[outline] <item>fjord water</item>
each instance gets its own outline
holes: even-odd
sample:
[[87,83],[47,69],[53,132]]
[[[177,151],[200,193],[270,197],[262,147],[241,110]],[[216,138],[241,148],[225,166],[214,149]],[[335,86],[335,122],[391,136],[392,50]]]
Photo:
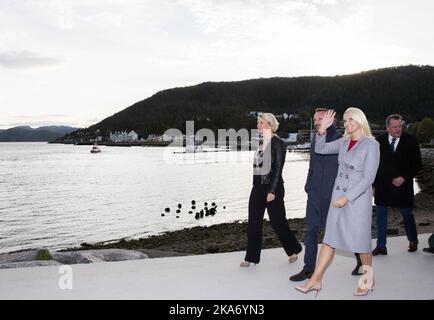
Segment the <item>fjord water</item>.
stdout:
[[[110,147],[100,146],[102,153],[90,154],[91,146],[82,146],[40,143],[0,143],[0,253],[33,248],[61,249],[79,245],[84,242],[91,243],[126,238],[136,238],[201,225],[209,225],[248,219],[247,205],[252,183],[252,151],[213,152],[190,154],[173,154],[174,148],[154,147]],[[287,218],[303,217],[305,213],[306,194],[303,189],[308,169],[308,154],[288,153],[283,173],[286,193],[285,199]],[[204,207],[204,202],[217,204],[217,214],[196,220],[193,214]],[[191,209],[191,200],[196,200],[196,210]],[[179,202],[182,206],[180,214],[176,213]],[[163,212],[167,206],[171,209],[170,213]]]

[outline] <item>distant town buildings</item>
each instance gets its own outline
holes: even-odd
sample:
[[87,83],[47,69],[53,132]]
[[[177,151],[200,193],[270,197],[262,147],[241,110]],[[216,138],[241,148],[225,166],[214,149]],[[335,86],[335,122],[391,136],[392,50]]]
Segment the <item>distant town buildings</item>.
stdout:
[[288,136],[289,137],[285,140],[288,142],[297,142],[298,140],[298,133],[289,133]]
[[162,139],[161,135],[153,134],[149,134],[146,140],[151,141],[162,141]]
[[129,142],[138,141],[138,135],[135,131],[131,131],[128,133],[125,131],[119,131],[117,132],[113,132],[115,133],[110,132],[110,136],[109,139],[113,142],[117,142],[115,143],[122,142]]
[[[284,113],[282,114],[275,114],[275,116],[277,119],[284,120],[298,119],[299,118],[299,114],[290,114]],[[247,114],[248,117],[251,117],[256,118],[263,112],[253,111],[249,111]]]
[[276,118],[282,120],[280,119],[286,120],[297,119],[299,118],[299,114],[290,114],[284,113],[282,114],[276,114],[275,116]]
[[249,111],[247,114],[248,117],[252,117],[257,118],[262,112],[253,111]]
[[179,141],[183,141],[185,139],[185,135],[171,135],[165,134],[161,136],[161,141],[167,141],[165,142],[172,141],[170,142]]
[[153,134],[149,134],[146,140],[151,141],[163,141],[167,142],[182,141],[185,139],[185,135],[173,135],[165,134],[161,135]]

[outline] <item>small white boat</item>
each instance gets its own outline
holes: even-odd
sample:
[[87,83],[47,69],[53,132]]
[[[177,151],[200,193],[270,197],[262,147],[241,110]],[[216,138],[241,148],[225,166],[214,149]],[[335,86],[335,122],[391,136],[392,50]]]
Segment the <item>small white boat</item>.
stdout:
[[98,136],[100,132],[99,129],[98,129],[95,134],[96,134],[93,147],[92,148],[90,151],[92,153],[100,153],[101,151],[99,147],[98,146],[97,140],[98,142]]
[[202,147],[199,143],[200,142],[196,141],[194,136],[191,136],[187,138],[186,139],[185,153],[190,153],[203,152],[203,148]]
[[196,141],[194,145],[187,145],[185,148],[185,153],[190,153],[203,152],[203,149],[201,145],[199,145]]
[[91,150],[90,152],[93,153],[99,153],[101,152],[100,148],[96,145],[94,145]]

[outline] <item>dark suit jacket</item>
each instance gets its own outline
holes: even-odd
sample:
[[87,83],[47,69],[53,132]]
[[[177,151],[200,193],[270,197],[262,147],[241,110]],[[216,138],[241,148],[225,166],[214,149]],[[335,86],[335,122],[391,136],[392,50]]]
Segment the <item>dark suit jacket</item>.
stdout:
[[[284,183],[282,176],[282,172],[285,161],[287,150],[285,143],[281,138],[276,135],[272,136],[270,144],[266,147],[271,149],[264,150],[263,163],[259,166],[264,168],[265,174],[260,174],[260,184],[264,185],[268,185],[268,193],[276,193],[278,185]],[[258,180],[253,176],[253,184],[255,185]]]
[[[418,142],[414,136],[403,132],[398,145],[393,153],[389,146],[388,133],[376,138],[380,145],[380,164],[374,184],[375,190],[375,204],[388,207],[405,208],[410,208],[414,206],[414,196],[413,179],[422,167],[421,154]],[[392,184],[392,180],[400,175],[406,180],[400,187],[396,187]]]
[[[338,170],[338,154],[328,154],[326,155],[315,153],[315,141],[316,135],[314,135],[312,139],[308,174],[305,186],[305,190],[308,195],[308,202],[306,210],[306,223],[309,224],[324,227],[326,222],[328,212],[335,180]],[[327,129],[326,142],[331,142],[337,140],[342,137],[342,134],[338,132],[334,126]]]

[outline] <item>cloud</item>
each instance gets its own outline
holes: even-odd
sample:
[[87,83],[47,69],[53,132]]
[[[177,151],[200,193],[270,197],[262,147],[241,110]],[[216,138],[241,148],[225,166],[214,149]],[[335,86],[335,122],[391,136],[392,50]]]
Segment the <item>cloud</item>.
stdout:
[[[210,70],[209,74],[221,74],[220,70],[228,70],[220,79],[233,79],[236,72],[243,77],[303,75],[324,75],[350,73],[371,68],[376,68],[392,57],[397,57],[390,63],[397,64],[404,63],[402,58],[408,58],[415,51],[409,49],[408,45],[381,37],[381,32],[376,32],[379,24],[378,19],[382,18],[373,1],[327,0],[271,0],[267,1],[253,0],[178,0],[178,3],[191,12],[196,27],[202,35],[200,42],[193,44],[196,53],[203,65],[220,66]],[[382,56],[378,57],[380,51]]]
[[[68,124],[79,119],[86,127],[162,89],[195,84],[206,81],[232,81],[263,77],[346,74],[387,66],[413,63],[433,64],[433,43],[427,40],[426,30],[433,30],[434,1],[422,0],[408,1],[344,0],[93,0],[44,0],[0,1],[0,89],[0,117],[2,123],[33,122],[53,120]],[[53,72],[26,72],[26,78],[19,72],[5,72],[17,70],[58,66]],[[45,118],[14,118],[14,114],[47,114]],[[71,112],[74,116],[62,118],[49,117],[49,114]]]
[[335,5],[339,2],[336,0],[313,0],[313,4],[314,3],[321,5]]
[[282,33],[293,33],[291,29],[283,28],[286,27],[294,27],[302,24],[306,26],[322,24],[328,24],[332,22],[323,15],[321,15],[316,4],[302,1],[278,0],[263,1],[247,0],[215,1],[217,0],[179,0],[179,3],[185,6],[191,11],[197,22],[202,28],[205,33],[217,33],[221,36],[230,36],[243,35],[258,36],[258,32],[262,36],[271,31]]
[[25,126],[29,126],[34,128],[44,126],[59,125],[68,125],[64,123],[56,121],[31,121],[23,122],[25,121],[21,122],[13,122],[6,125],[6,126],[11,127]]
[[20,126],[29,126],[34,128],[44,126],[49,126],[53,125],[60,126],[62,125],[74,127],[82,127],[87,126],[101,120],[94,119],[83,121],[78,120],[78,117],[70,114],[41,114],[37,115],[20,115],[8,117],[9,122],[7,122],[0,124],[0,128],[4,129],[9,128]]
[[29,51],[7,51],[5,52],[0,52],[0,66],[7,68],[16,69],[27,69],[56,66],[62,63],[58,58],[43,56],[37,53]]
[[36,1],[29,1],[27,4],[28,8],[39,13],[46,18],[50,26],[56,26],[60,29],[68,31],[75,29],[100,27],[105,28],[113,27],[117,28],[126,26],[132,23],[143,22],[151,19],[153,15],[158,14],[154,9],[158,6],[160,1],[132,0],[58,0],[40,0]]
[[42,115],[19,115],[15,116],[15,118],[25,120],[46,120],[47,118],[56,119],[62,119],[67,118],[72,116],[68,114],[44,114]]
[[300,64],[300,57],[313,59],[318,45],[323,41],[324,37],[340,29],[339,21],[325,11],[320,10],[318,3],[306,1],[272,0],[268,1],[250,0],[233,0],[227,1],[205,0],[179,0],[180,4],[184,6],[191,12],[197,27],[203,35],[202,43],[196,44],[198,55],[210,65],[223,64],[232,66],[237,65],[247,77],[251,74],[257,74],[258,76],[279,75],[284,69],[291,70],[296,74]]

